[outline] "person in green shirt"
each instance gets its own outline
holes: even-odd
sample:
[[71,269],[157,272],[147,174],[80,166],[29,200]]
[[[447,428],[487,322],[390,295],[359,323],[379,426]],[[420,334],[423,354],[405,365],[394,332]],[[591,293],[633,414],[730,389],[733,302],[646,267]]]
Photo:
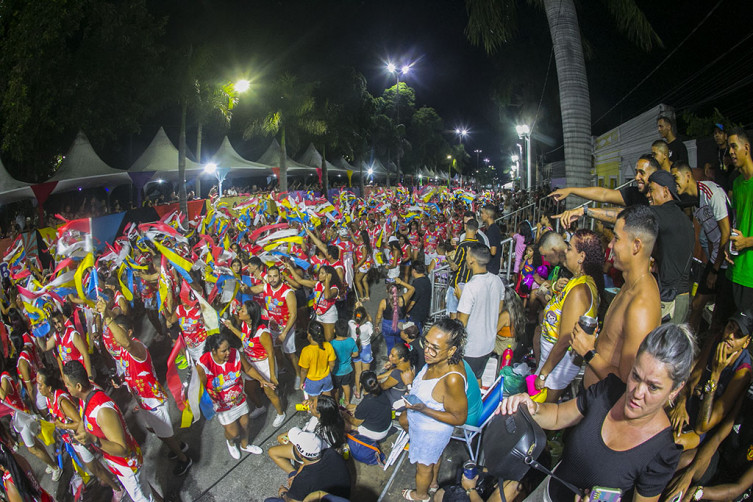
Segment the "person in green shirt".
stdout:
[[730,237],[730,248],[726,249],[728,261],[733,265],[728,270],[728,277],[732,283],[732,297],[735,303],[729,308],[741,311],[753,308],[753,160],[751,156],[751,144],[748,136],[743,129],[735,128],[729,133],[728,140],[730,156],[734,164],[739,170],[740,174],[734,181],[732,193],[732,203],[735,215]]

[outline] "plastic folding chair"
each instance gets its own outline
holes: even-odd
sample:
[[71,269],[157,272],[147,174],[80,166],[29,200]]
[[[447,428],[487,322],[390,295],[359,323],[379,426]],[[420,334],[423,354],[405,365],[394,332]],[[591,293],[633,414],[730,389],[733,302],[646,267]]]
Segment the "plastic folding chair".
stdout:
[[481,442],[479,439],[474,446],[474,440],[480,437],[485,427],[492,419],[502,397],[504,379],[501,372],[489,388],[482,396],[482,411],[476,423],[471,425],[467,423],[455,429],[452,439],[464,441],[469,452],[470,457],[473,462],[477,462]]

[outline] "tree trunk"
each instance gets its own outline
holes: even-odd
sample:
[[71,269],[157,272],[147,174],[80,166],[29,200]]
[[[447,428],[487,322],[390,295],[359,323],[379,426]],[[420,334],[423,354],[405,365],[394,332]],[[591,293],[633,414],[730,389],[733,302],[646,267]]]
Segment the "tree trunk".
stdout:
[[[591,114],[588,84],[579,26],[574,0],[545,0],[544,5],[552,39],[558,77],[560,102],[562,119],[567,186],[573,187],[592,186],[592,170]],[[575,197],[569,197],[567,200],[569,209],[582,202]]]
[[360,195],[361,197],[365,197],[365,186],[363,174],[363,163],[362,159],[359,159],[358,162],[359,175],[360,185],[361,194]]
[[[197,125],[196,152],[196,156],[197,162],[201,165],[203,165],[201,160],[203,131],[203,125],[200,120]],[[202,172],[200,171],[196,174],[195,183],[195,192],[197,197],[201,199],[201,176]]]
[[280,192],[284,193],[288,191],[287,166],[286,141],[286,133],[284,125],[281,129],[280,154],[280,163],[279,186]]
[[322,185],[324,193],[324,197],[328,199],[328,191],[329,187],[328,178],[328,173],[326,163],[326,144],[324,144],[323,147],[321,165],[322,181]]
[[179,142],[178,151],[179,149],[178,166],[178,193],[181,212],[188,218],[187,199],[185,183],[186,151],[186,127],[187,105],[187,100],[183,97],[181,105],[181,114],[180,125]]

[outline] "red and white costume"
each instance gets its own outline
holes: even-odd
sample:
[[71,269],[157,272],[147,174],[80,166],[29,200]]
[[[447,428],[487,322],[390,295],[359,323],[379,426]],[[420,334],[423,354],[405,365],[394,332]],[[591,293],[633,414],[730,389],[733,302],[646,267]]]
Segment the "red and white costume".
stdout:
[[267,351],[261,343],[261,337],[264,332],[268,331],[268,327],[264,324],[260,324],[254,333],[251,333],[251,328],[247,323],[243,322],[241,328],[243,336],[242,343],[244,354],[254,368],[262,374],[267,380],[271,380],[271,370],[269,362],[269,355]]
[[[151,493],[139,479],[139,472],[143,463],[143,459],[140,447],[127,428],[121,411],[105,392],[97,389],[92,389],[93,394],[88,400],[81,400],[79,409],[86,431],[100,439],[107,439],[98,422],[98,417],[101,410],[109,408],[115,411],[122,427],[129,452],[126,456],[117,456],[106,452],[95,446],[93,447],[100,451],[110,471],[116,475],[134,502],[152,501]],[[86,409],[82,408],[86,403]]]
[[121,348],[120,360],[122,361],[124,381],[139,405],[137,417],[145,427],[151,429],[159,438],[168,438],[174,435],[172,423],[166,403],[167,396],[156,375],[151,356],[147,348],[138,340],[134,339],[131,343],[141,345],[146,355],[145,360],[139,360],[126,350]]
[[[72,327],[65,324],[63,333],[55,332],[55,338],[58,354],[63,364],[73,360],[78,361],[83,365],[85,365],[83,355],[74,344],[74,337],[79,333]],[[85,340],[81,336],[81,340],[86,344]]]
[[203,353],[207,335],[203,317],[198,302],[192,306],[179,305],[176,310],[176,314],[178,318],[178,322],[181,328],[188,352],[190,356],[194,361],[198,361]]
[[[69,424],[73,422],[65,413],[62,408],[62,402],[67,400],[75,410],[76,406],[73,399],[65,390],[58,389],[54,391],[52,398],[45,398],[45,403],[49,412],[54,419],[64,424]],[[61,435],[61,439],[72,446],[83,462],[88,463],[94,460],[94,456],[87,447],[77,442],[72,440],[71,431],[60,429]]]
[[235,348],[230,348],[228,360],[223,363],[218,363],[214,358],[211,351],[204,354],[198,362],[207,377],[206,389],[213,402],[213,406],[222,425],[228,425],[249,411],[243,387],[243,370],[240,353]]

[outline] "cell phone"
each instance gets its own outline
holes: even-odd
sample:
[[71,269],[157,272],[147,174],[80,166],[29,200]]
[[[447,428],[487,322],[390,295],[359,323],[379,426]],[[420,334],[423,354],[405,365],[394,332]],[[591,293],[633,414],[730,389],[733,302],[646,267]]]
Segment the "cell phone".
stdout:
[[621,500],[622,493],[620,489],[608,488],[604,487],[594,486],[592,490],[589,497],[589,502],[620,502]]
[[390,277],[386,278],[385,279],[385,284],[391,284],[395,283],[395,279],[393,278],[388,278]]
[[403,395],[403,400],[407,402],[409,404],[413,406],[415,406],[420,403],[421,403],[421,400],[414,395],[409,394],[404,396]]

